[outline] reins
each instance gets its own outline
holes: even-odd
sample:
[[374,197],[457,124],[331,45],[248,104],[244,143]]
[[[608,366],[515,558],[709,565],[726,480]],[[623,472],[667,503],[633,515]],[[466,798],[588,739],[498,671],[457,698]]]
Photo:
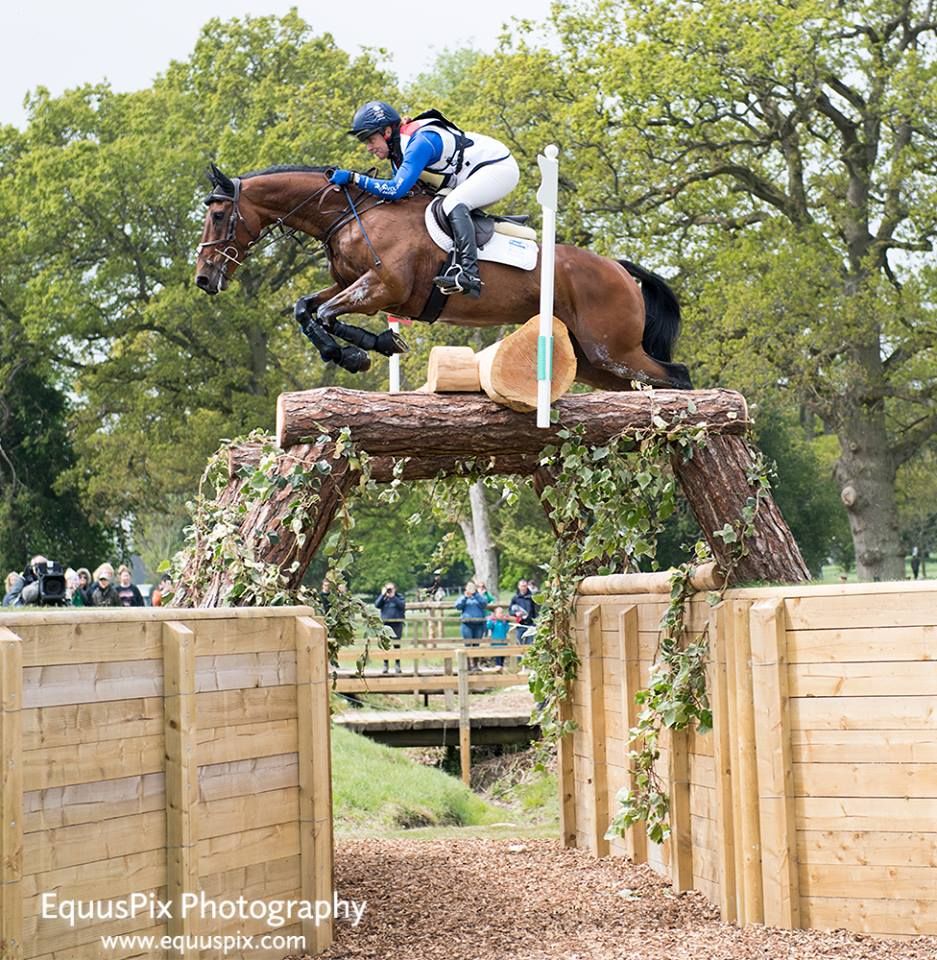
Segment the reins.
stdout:
[[[213,191],[205,200],[206,206],[214,201],[231,201],[232,207],[225,237],[217,240],[200,243],[197,249],[199,253],[205,247],[226,245],[224,249],[218,249],[217,253],[226,260],[239,265],[245,262],[250,254],[263,250],[279,240],[288,237],[296,239],[298,228],[289,226],[286,222],[304,207],[323,195],[333,185],[329,182],[305,198],[288,212],[266,227],[256,237],[252,234],[239,210],[241,178],[232,178],[234,189],[233,195]],[[382,267],[382,262],[375,250],[362,221],[353,197],[347,187],[341,187],[347,206],[326,231],[322,242],[331,261],[330,240],[352,220],[356,221],[374,260],[375,266]],[[251,239],[244,251],[243,258],[238,260],[235,244],[238,221],[242,223]],[[374,203],[362,208],[363,213],[385,202],[376,198]]]

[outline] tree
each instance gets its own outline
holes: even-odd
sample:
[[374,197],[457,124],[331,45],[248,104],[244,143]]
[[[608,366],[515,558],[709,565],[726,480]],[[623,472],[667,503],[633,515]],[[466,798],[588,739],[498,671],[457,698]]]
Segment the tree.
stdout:
[[560,50],[542,70],[551,51],[523,45],[477,72],[477,102],[500,118],[522,154],[557,137],[566,156],[563,231],[598,247],[618,249],[629,237],[631,258],[653,250],[659,264],[679,265],[697,377],[749,390],[787,391],[840,440],[835,475],[848,516],[861,578],[889,578],[903,573],[895,488],[897,472],[937,430],[933,343],[935,273],[923,260],[935,237],[935,140],[937,136],[937,21],[925,0],[875,0],[830,6],[817,0],[731,2],[678,0],[663,7],[629,0],[592,0],[555,11]]
[[[56,98],[40,88],[32,98],[29,125],[22,137],[0,154],[0,192],[18,229],[5,233],[5,263],[14,260],[30,266],[19,275],[20,292],[3,317],[21,327],[23,342],[40,346],[52,384],[76,399],[69,414],[79,461],[67,469],[66,483],[80,490],[83,503],[114,527],[132,523],[138,514],[179,504],[192,493],[206,459],[222,438],[273,425],[275,398],[280,390],[347,381],[325,367],[294,325],[290,307],[297,297],[327,283],[325,250],[284,240],[254,254],[225,295],[212,299],[193,288],[192,257],[201,231],[207,162],[214,160],[234,174],[278,163],[350,162],[357,147],[344,133],[355,105],[375,89],[393,89],[393,82],[369,56],[351,57],[290,12],[284,16],[208,22],[188,60],[172,63],[150,89],[118,95],[106,85],[80,87]],[[377,371],[354,382],[377,385],[382,374]]]

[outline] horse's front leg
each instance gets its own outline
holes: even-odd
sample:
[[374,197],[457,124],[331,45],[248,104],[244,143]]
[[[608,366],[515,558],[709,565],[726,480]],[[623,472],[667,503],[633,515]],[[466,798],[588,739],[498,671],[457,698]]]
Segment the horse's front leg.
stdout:
[[349,313],[372,315],[397,300],[388,287],[377,275],[370,271],[352,284],[321,305],[318,310],[318,317],[328,330],[337,336],[368,351],[375,350],[386,356],[406,352],[408,347],[401,337],[393,331],[387,330],[378,335],[364,329],[338,321],[337,316]]
[[322,324],[317,314],[319,306],[336,295],[342,289],[337,283],[332,286],[309,296],[301,297],[294,306],[294,317],[304,335],[311,341],[318,351],[323,361],[340,363],[342,359],[342,349]]

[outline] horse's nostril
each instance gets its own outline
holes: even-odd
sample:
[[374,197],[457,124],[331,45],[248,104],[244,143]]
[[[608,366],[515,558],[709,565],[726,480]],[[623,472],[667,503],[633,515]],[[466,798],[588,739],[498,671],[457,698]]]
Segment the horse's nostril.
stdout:
[[203,289],[207,289],[209,284],[209,280],[207,276],[202,274],[198,274],[196,278],[196,284],[199,288]]

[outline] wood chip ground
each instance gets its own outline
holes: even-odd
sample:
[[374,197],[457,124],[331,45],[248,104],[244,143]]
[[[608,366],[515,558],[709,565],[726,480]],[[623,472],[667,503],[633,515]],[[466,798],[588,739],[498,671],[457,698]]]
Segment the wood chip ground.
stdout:
[[556,840],[509,841],[462,838],[429,841],[388,839],[339,840],[336,850],[336,881],[340,897],[368,902],[364,919],[358,928],[339,922],[335,943],[324,956],[332,960],[359,958],[416,960],[707,960],[936,960],[937,937],[887,941],[840,931],[785,931],[761,927],[740,928],[720,922],[717,909],[696,892],[675,896],[667,883],[645,866],[635,866],[622,859],[596,860],[583,851],[563,850]]

